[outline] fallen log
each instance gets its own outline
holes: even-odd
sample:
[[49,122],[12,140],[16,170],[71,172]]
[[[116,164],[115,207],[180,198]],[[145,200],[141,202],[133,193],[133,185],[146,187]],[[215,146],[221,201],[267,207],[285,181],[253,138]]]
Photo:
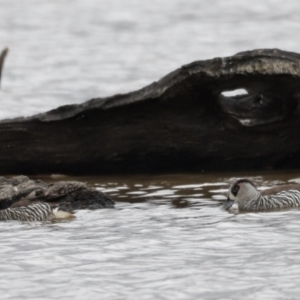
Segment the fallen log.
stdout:
[[[0,169],[2,174],[15,173],[35,174],[40,173],[98,174],[144,172],[176,172],[218,170],[240,170],[300,167],[300,122],[298,105],[300,97],[300,54],[274,49],[262,49],[239,53],[234,56],[194,62],[177,69],[159,80],[135,92],[104,98],[97,98],[78,105],[68,105],[31,117],[0,121]],[[223,92],[242,88],[248,92],[244,95],[226,97]]]

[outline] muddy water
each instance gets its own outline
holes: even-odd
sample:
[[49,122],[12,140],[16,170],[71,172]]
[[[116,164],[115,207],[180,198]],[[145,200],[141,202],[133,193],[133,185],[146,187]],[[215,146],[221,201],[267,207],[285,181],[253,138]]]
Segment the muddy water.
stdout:
[[[50,223],[21,223],[13,221],[1,223],[0,271],[2,275],[0,279],[1,299],[242,299],[297,299],[300,291],[299,279],[300,275],[300,211],[294,210],[266,213],[250,213],[234,215],[220,210],[229,183],[236,177],[250,177],[263,187],[284,182],[300,180],[300,172],[273,172],[264,174],[249,173],[231,174],[191,174],[148,176],[140,176],[61,178],[83,180],[105,192],[116,200],[116,208],[93,211],[79,210],[74,221]],[[59,180],[48,177],[43,177],[47,181]]]

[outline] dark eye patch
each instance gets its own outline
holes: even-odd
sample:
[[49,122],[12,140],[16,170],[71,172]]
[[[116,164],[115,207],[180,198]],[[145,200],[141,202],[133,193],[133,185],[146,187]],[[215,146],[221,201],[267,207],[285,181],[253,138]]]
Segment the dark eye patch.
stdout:
[[231,191],[234,196],[236,196],[239,190],[239,186],[236,185],[232,187]]

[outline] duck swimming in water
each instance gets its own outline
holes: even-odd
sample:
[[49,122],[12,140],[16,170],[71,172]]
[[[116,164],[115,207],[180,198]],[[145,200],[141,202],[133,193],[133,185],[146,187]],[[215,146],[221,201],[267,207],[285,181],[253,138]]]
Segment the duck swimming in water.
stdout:
[[72,181],[64,181],[48,184],[39,180],[31,180],[25,176],[17,176],[12,178],[0,177],[0,220],[40,221],[45,220],[50,220],[54,218],[67,218],[71,216],[70,212],[79,209],[96,209],[108,207],[114,207],[114,201],[108,196],[94,188],[90,187],[86,184],[82,182]]
[[262,211],[278,209],[291,208],[300,207],[300,184],[282,185],[278,186],[262,191],[258,191],[256,187],[253,182],[247,179],[240,179],[233,183],[229,189],[227,201],[223,204],[223,209],[228,210],[235,206],[237,206],[240,211]]
[[53,208],[47,203],[35,203],[37,204],[32,204],[28,206],[24,206],[15,208],[8,208],[0,211],[0,221],[16,220],[21,221],[43,221],[57,219],[62,219],[71,218],[75,216],[68,212],[62,211],[57,208]]

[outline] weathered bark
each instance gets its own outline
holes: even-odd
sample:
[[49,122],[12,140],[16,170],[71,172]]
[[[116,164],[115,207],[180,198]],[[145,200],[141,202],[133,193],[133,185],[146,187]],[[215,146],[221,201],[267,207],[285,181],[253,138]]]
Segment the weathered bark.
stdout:
[[5,48],[2,52],[0,56],[0,87],[1,89],[1,85],[2,71],[3,67],[5,58],[7,54],[9,49],[7,48]]
[[[93,99],[82,104],[64,106],[48,112],[30,117],[0,121],[0,165],[1,173],[52,173],[93,174],[143,172],[172,172],[214,170],[237,170],[275,168],[300,168],[300,122],[298,104],[300,96],[300,55],[275,49],[244,52],[230,57],[195,62],[182,67],[144,88],[135,92],[106,98]],[[248,90],[247,96],[223,97],[221,92],[241,88]]]

